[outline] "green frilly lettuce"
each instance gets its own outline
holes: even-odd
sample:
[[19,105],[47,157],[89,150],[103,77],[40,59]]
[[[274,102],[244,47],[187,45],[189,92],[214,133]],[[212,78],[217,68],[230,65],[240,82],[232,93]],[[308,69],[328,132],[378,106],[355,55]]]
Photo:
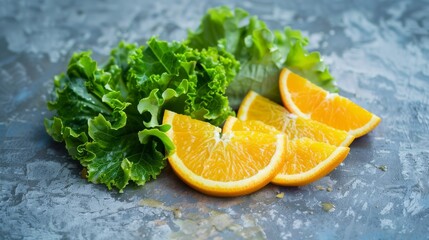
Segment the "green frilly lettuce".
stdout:
[[101,69],[92,58],[90,52],[77,53],[72,56],[66,72],[54,77],[53,100],[48,102],[48,108],[54,112],[54,117],[45,120],[45,128],[55,141],[65,142],[66,148],[73,159],[78,160],[82,166],[86,168],[88,181],[104,184],[110,189],[114,187],[122,191],[130,181],[138,185],[142,185],[149,180],[157,177],[166,164],[166,158],[174,149],[174,145],[165,133],[171,126],[162,125],[162,113],[166,109],[189,115],[195,118],[219,125],[230,115],[234,114],[225,95],[226,88],[237,72],[239,65],[232,55],[222,50],[210,48],[199,51],[177,42],[170,43],[151,38],[144,47],[122,42],[113,50],[107,63]]

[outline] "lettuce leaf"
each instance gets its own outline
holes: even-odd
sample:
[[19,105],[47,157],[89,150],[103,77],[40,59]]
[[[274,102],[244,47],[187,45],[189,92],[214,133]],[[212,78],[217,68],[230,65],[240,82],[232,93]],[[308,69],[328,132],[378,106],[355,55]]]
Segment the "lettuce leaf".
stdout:
[[275,101],[280,102],[280,98],[278,86],[278,78],[282,68],[287,67],[293,71],[307,78],[314,83],[332,92],[338,91],[333,78],[318,52],[308,52],[305,48],[308,44],[308,39],[302,36],[300,32],[287,27],[282,31],[277,30],[271,31],[266,24],[255,16],[251,16],[245,11],[241,9],[232,10],[224,6],[208,10],[207,14],[202,18],[201,23],[196,30],[188,32],[187,44],[191,47],[201,49],[212,47],[217,47],[234,55],[241,64],[241,68],[234,80],[227,89],[227,94],[232,108],[237,108],[249,90],[253,90]]
[[196,119],[206,121],[216,125],[222,124],[228,116],[234,115],[234,111],[230,108],[228,100],[225,94],[227,87],[235,76],[239,68],[239,64],[232,55],[225,51],[214,48],[203,49],[199,51],[188,47],[181,43],[176,42],[170,43],[159,41],[152,37],[147,45],[137,49],[131,57],[131,67],[129,73],[129,79],[144,98],[139,101],[138,108],[139,112],[149,117],[144,123],[146,127],[158,126],[161,121],[162,113],[167,109],[180,113],[186,114]]
[[151,38],[144,47],[122,42],[113,50],[107,63],[101,69],[91,57],[91,52],[76,53],[72,56],[66,72],[54,77],[53,100],[48,102],[48,108],[55,113],[54,117],[45,120],[45,128],[55,141],[64,142],[71,157],[79,161],[81,165],[87,169],[87,177],[90,182],[104,184],[110,189],[116,188],[122,191],[131,182],[141,186],[151,179],[155,179],[166,165],[166,158],[174,149],[174,145],[165,133],[170,127],[161,123],[163,110],[168,109],[219,125],[230,115],[234,114],[225,95],[226,88],[240,67],[231,54],[214,48],[200,51],[188,47],[181,43],[170,43]]

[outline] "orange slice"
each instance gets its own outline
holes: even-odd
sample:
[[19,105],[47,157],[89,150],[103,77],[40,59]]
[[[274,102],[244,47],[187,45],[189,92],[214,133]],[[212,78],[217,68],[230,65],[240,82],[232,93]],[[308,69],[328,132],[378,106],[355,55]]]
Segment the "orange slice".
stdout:
[[241,121],[250,120],[256,120],[261,121],[276,128],[278,130],[285,133],[289,139],[296,139],[304,137],[307,137],[316,141],[324,142],[336,146],[349,146],[355,137],[344,131],[336,129],[319,122],[301,117],[291,113],[284,107],[263,97],[252,91],[250,91],[241,103],[237,116]]
[[[350,149],[347,147],[339,147],[327,144],[328,143],[318,142],[308,138],[298,138],[300,139],[288,140],[286,146],[286,150],[283,156],[284,161],[280,171],[272,180],[272,183],[284,186],[302,186],[313,182],[327,175],[339,165],[347,156]],[[233,117],[229,117],[224,125],[224,132],[235,131],[259,131],[275,135],[279,132],[274,127],[267,125],[262,122],[254,120],[242,121]]]
[[286,186],[303,186],[318,180],[333,171],[347,156],[350,149],[347,147],[338,147],[321,142],[317,142],[307,138],[302,138],[291,141],[286,152],[285,160],[286,162],[272,181],[275,184]]
[[283,69],[280,75],[279,84],[280,91],[283,103],[289,110],[301,117],[318,121],[338,129],[343,130],[356,137],[365,135],[377,126],[381,120],[379,117],[359,106],[350,100],[337,94],[328,92],[287,69]]
[[186,183],[197,190],[210,195],[219,196],[237,196],[247,194],[258,190],[270,182],[280,169],[283,159],[286,143],[285,134],[269,134],[252,131],[231,131],[222,134],[220,128],[213,126],[208,123],[192,119],[188,116],[181,115],[170,111],[164,111],[163,124],[168,124],[173,127],[166,133],[175,145],[175,152],[169,156],[168,160],[176,174]]

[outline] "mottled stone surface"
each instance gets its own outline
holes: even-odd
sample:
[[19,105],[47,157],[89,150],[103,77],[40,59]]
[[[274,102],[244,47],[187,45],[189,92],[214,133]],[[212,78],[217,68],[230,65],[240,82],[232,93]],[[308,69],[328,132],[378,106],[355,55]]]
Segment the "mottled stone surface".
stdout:
[[[261,1],[242,2],[177,0],[137,1],[29,1],[0,0],[0,239],[167,239],[227,239],[244,238],[265,239],[428,239],[429,223],[429,1],[373,1],[369,0],[341,1]],[[123,194],[107,190],[104,186],[91,184],[80,177],[80,166],[69,157],[63,145],[56,143],[44,132],[43,119],[49,115],[45,105],[52,83],[52,77],[65,69],[69,57],[75,51],[92,49],[97,59],[104,60],[110,49],[122,39],[141,43],[154,34],[168,40],[182,40],[186,35],[186,28],[195,28],[207,8],[224,4],[241,7],[265,20],[271,28],[281,28],[288,25],[302,30],[310,39],[312,49],[320,51],[337,79],[342,94],[382,117],[383,121],[375,131],[355,141],[345,162],[329,175],[314,184],[298,188],[289,188],[270,185],[258,192],[244,197],[225,199],[212,198],[194,191],[181,182],[168,167],[159,178],[141,187],[128,187]],[[276,197],[278,193],[285,193],[283,198]]]

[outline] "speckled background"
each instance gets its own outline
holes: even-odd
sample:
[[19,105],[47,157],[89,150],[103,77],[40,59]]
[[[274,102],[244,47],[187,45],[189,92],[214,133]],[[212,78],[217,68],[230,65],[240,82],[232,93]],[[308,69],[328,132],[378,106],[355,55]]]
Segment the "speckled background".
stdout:
[[[178,0],[134,1],[29,1],[0,0],[0,239],[245,239],[429,239],[429,20],[429,1],[377,1],[367,0],[345,1],[316,0],[310,1],[260,1],[243,2]],[[250,196],[227,199],[212,198],[194,191],[181,182],[168,167],[159,178],[141,187],[128,187],[123,194],[107,190],[104,186],[90,184],[80,177],[80,166],[69,157],[63,145],[55,142],[45,133],[42,120],[50,114],[45,107],[46,99],[52,86],[52,76],[64,71],[70,55],[76,51],[92,49],[97,60],[104,61],[109,52],[121,39],[141,43],[154,34],[168,40],[182,40],[186,35],[186,29],[196,27],[207,8],[224,4],[243,8],[265,20],[271,28],[282,28],[288,25],[302,30],[310,39],[311,49],[320,51],[337,79],[342,94],[383,118],[381,125],[368,135],[355,141],[345,162],[329,175],[314,184],[298,188],[289,188],[270,185]],[[332,204],[336,207],[329,212],[323,209],[323,202]],[[277,193],[285,193],[283,198],[276,198]]]

